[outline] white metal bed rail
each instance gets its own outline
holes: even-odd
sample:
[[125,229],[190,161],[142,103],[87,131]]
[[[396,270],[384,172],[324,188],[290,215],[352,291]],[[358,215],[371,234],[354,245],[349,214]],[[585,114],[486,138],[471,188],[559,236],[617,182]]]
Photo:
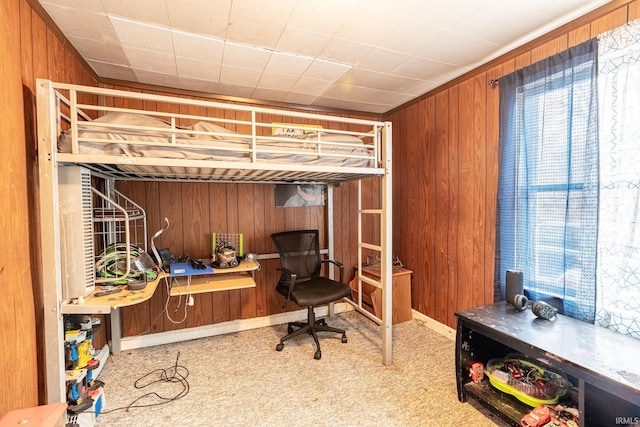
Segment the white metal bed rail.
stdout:
[[[98,126],[123,131],[133,131],[166,132],[172,144],[176,144],[176,138],[203,137],[236,139],[242,136],[251,138],[251,148],[238,151],[250,152],[252,161],[256,162],[256,152],[268,153],[297,154],[296,150],[271,150],[258,146],[258,142],[291,142],[292,137],[273,135],[274,128],[284,127],[311,136],[304,139],[305,143],[315,145],[317,154],[321,156],[371,160],[371,167],[377,167],[381,159],[381,137],[385,122],[320,114],[185,98],[179,98],[160,95],[50,82],[56,97],[59,133],[62,129],[62,122],[67,122],[72,136],[72,153],[78,153],[79,131]],[[97,116],[111,112],[117,112],[151,116],[162,120],[170,124],[170,129],[103,123],[93,123],[89,120],[93,113]],[[229,125],[250,128],[250,133],[236,133],[230,130],[214,132],[185,129],[175,123],[186,123],[200,121],[222,126]],[[366,150],[366,154],[332,154],[329,149],[339,147],[357,147]],[[338,142],[331,141],[331,137],[339,135],[362,139],[362,143]],[[190,108],[206,108],[208,112],[218,112],[217,117],[206,114],[190,114],[182,111]],[[166,111],[157,111],[144,108],[144,103],[167,103]],[[135,102],[143,104],[143,108],[121,107],[106,105],[106,98],[111,104],[120,105]],[[89,103],[78,101],[89,97],[99,97],[103,105]],[[246,119],[225,117],[230,112],[248,115]],[[283,118],[287,123],[267,121],[273,115]],[[324,122],[322,128],[315,124],[296,123],[296,121]],[[88,142],[107,142],[101,139],[81,139]],[[62,106],[69,109],[68,113],[62,111]],[[233,150],[224,146],[222,150]],[[117,141],[126,145],[127,141]],[[344,129],[348,125],[352,129]],[[189,147],[195,147],[190,142]]]

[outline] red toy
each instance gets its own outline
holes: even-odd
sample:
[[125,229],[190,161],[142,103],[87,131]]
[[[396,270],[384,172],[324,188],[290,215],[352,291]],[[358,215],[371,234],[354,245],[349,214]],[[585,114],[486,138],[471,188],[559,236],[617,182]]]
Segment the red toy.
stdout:
[[471,377],[474,382],[480,382],[483,380],[484,376],[484,365],[479,362],[475,362],[471,364],[470,372],[469,376]]

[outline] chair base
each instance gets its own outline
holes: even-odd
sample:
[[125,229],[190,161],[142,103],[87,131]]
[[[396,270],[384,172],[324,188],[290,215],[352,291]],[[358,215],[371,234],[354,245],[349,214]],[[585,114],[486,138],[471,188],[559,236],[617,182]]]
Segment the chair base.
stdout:
[[322,332],[324,331],[338,333],[342,335],[341,340],[342,343],[346,343],[347,339],[345,331],[341,329],[328,326],[324,318],[316,320],[313,306],[309,306],[308,311],[307,322],[290,322],[288,325],[288,335],[280,339],[280,343],[276,347],[276,351],[281,351],[284,347],[284,342],[289,339],[305,333],[313,336],[316,346],[316,351],[314,354],[314,359],[319,360],[321,357],[321,350],[317,332]]

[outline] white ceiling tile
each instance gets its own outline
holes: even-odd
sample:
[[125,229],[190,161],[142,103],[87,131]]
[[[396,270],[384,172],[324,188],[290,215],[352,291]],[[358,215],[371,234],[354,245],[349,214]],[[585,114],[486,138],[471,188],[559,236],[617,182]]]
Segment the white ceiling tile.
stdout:
[[231,4],[231,0],[206,0],[198,1],[176,0],[166,0],[169,17],[169,24],[172,28],[196,34],[212,35],[223,39],[226,35]]
[[88,60],[87,62],[96,73],[99,76],[107,78],[128,81],[136,81],[136,77],[133,71],[130,67],[120,65],[101,62],[100,61]]
[[334,81],[338,79],[351,68],[351,66],[333,62],[316,59],[306,70],[303,75],[305,77]]
[[296,75],[302,75],[314,60],[312,57],[289,54],[274,51],[271,56],[265,68],[265,71],[274,73]]
[[223,57],[224,64],[231,64],[238,67],[263,71],[269,60],[272,52],[268,50],[249,46],[241,45],[230,42],[225,42],[225,45]]
[[218,86],[218,93],[225,95],[237,97],[247,98],[251,98],[253,93],[254,89],[253,87],[228,84],[220,83]]
[[306,0],[298,2],[289,20],[289,24],[296,27],[317,33],[333,36],[338,32],[343,25],[348,25],[352,20],[352,15],[357,5],[357,1],[333,0]]
[[279,25],[284,26],[287,22],[297,4],[297,0],[269,0],[266,6],[264,0],[243,0],[241,1],[234,1],[232,4],[231,19],[234,20],[237,15],[256,18]]
[[235,14],[233,8],[229,21],[226,38],[232,41],[240,42],[244,44],[269,48],[275,48],[285,27],[283,24],[275,24],[266,20],[253,16],[244,16],[241,14]]
[[175,74],[171,75],[161,73],[157,73],[152,71],[133,69],[139,83],[144,83],[164,87],[178,87],[178,78]]
[[373,49],[373,46],[337,38],[332,38],[319,55],[319,57],[339,62],[351,64],[356,64]]
[[343,83],[336,83],[323,94],[323,96],[338,99],[343,98],[352,100],[358,102],[374,102],[386,92],[382,90],[351,85]]
[[435,73],[430,77],[429,81],[437,82],[440,84],[447,82],[468,72],[472,70],[476,66],[469,66],[467,67],[458,67],[454,69],[446,71],[446,70],[439,73]]
[[222,64],[219,81],[223,84],[241,86],[255,87],[258,83],[262,74],[261,71],[231,66]]
[[295,85],[299,77],[294,75],[280,74],[277,73],[263,72],[259,81],[257,87],[262,89],[277,90],[285,92],[285,93],[289,91],[291,87]]
[[189,90],[202,92],[209,93],[216,93],[219,89],[219,85],[217,81],[201,80],[183,77],[179,77],[178,79],[180,87]]
[[181,77],[204,80],[208,80],[218,82],[219,80],[221,65],[217,63],[206,62],[195,60],[188,58],[176,57],[177,75]]
[[173,54],[173,46],[171,34],[168,28],[155,25],[151,25],[116,17],[110,17],[111,22],[121,43],[125,47],[129,47],[162,53],[169,53]]
[[256,88],[253,92],[251,96],[256,99],[279,102],[284,102],[284,99],[287,93],[279,90],[275,90],[260,88]]
[[503,46],[518,38],[519,33],[531,31],[548,21],[548,17],[537,11],[533,10],[529,12],[527,22],[523,22],[517,27],[504,28],[503,22],[508,21],[517,20],[520,15],[518,6],[518,2],[509,1],[511,2],[503,2],[500,6],[501,14],[496,14],[494,10],[487,8],[481,8],[476,10],[471,14],[463,18],[455,25],[450,28],[452,32],[465,35],[469,38],[484,40]]
[[189,58],[207,62],[221,63],[224,50],[224,43],[221,39],[217,39],[209,36],[202,36],[175,30],[171,32],[173,43],[173,49],[177,57]]
[[125,47],[124,50],[129,62],[134,69],[139,70],[144,70],[159,73],[176,75],[177,71],[175,59],[174,55],[165,54],[139,49],[129,47]]
[[389,105],[400,105],[410,101],[415,98],[415,95],[404,93],[392,91],[386,91],[383,93],[378,95],[370,101],[377,103]]
[[[570,20],[586,13],[594,9],[611,1],[611,0],[590,1],[578,0],[564,0],[560,2],[555,0],[537,0],[534,2],[517,2],[519,8],[527,13],[534,11],[540,13],[544,14],[549,18],[556,19],[566,14],[566,20]],[[509,2],[510,0],[493,0],[500,4],[496,5],[500,7]]]
[[432,75],[437,75],[455,70],[458,67],[451,65],[433,61],[426,59],[415,57],[411,57],[397,66],[394,70],[393,73],[401,76],[421,80],[431,80]]
[[461,34],[446,32],[425,48],[415,54],[417,56],[439,62],[460,66],[470,65],[486,58],[499,50],[500,46],[477,38],[471,38]]
[[325,34],[321,34],[291,26],[287,26],[284,30],[276,46],[277,50],[285,52],[296,53],[301,55],[316,56],[320,53],[331,39],[332,37]]
[[292,92],[316,96],[316,97],[324,93],[327,89],[333,85],[334,81],[332,80],[324,80],[316,78],[302,76],[291,88]]
[[402,19],[395,15],[391,15],[380,10],[370,8],[366,1],[359,3],[357,8],[353,12],[353,17],[358,19],[353,19],[345,23],[336,34],[337,37],[365,44],[377,45],[383,39],[402,22]]
[[374,70],[386,73],[390,72],[397,67],[398,64],[407,60],[410,56],[410,55],[384,49],[374,48],[363,58],[355,66],[360,69],[370,70]]
[[441,82],[431,81],[418,81],[409,87],[403,88],[403,92],[410,94],[416,97],[420,96],[436,88],[442,84]]
[[391,109],[394,106],[388,105],[353,101],[348,99],[338,99],[327,97],[319,97],[314,101],[313,105],[318,107],[358,111],[367,111],[375,113],[382,113]]
[[495,11],[496,15],[500,15],[500,11],[494,9],[490,6],[486,6],[487,0],[457,0],[453,1],[449,0],[429,0],[415,10],[412,14],[414,20],[433,26],[445,29],[449,28],[457,23],[476,10],[483,7],[487,7]]
[[119,41],[114,31],[110,21],[105,15],[94,13],[89,13],[81,10],[49,5],[45,5],[46,11],[52,18],[67,37],[72,36],[80,37],[99,41],[116,45]]
[[128,65],[128,60],[121,45],[117,44],[111,44],[73,36],[69,36],[68,39],[83,57],[88,60],[93,60],[115,64]]
[[364,87],[369,87],[382,90],[393,91],[395,90],[403,92],[407,89],[412,87],[420,82],[420,80],[369,70],[364,70],[356,68],[353,68],[343,75],[338,81],[338,83],[344,83]]
[[199,91],[217,91],[228,96],[253,97],[318,106],[383,113],[412,97],[418,96],[591,10],[608,2],[604,0],[538,0],[532,3],[509,0],[292,0],[126,0],[39,0],[52,19],[78,51],[103,78],[127,80]]
[[402,0],[402,2],[385,0],[366,0],[367,7],[382,11],[385,13],[404,17],[412,15],[416,9],[424,4],[426,0]]
[[169,25],[169,17],[166,0],[139,0],[135,1],[127,0],[103,0],[104,9],[108,14],[118,16],[145,23],[152,23],[167,26]]
[[317,99],[317,95],[312,95],[301,93],[290,92],[284,97],[283,101],[287,103],[297,104],[304,105],[309,105],[313,103]]
[[386,49],[409,54],[413,54],[426,46],[446,31],[443,29],[427,25],[412,18],[408,18],[395,28],[389,35],[378,42],[378,47]]
[[48,10],[48,5],[59,6],[69,8],[77,9],[90,12],[100,13],[105,12],[104,6],[101,0],[41,0],[40,3]]

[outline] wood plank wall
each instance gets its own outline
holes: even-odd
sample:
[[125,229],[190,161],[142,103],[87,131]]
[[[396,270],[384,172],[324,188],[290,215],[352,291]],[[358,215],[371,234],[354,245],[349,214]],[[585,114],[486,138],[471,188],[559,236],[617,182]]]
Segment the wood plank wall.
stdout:
[[494,299],[494,267],[496,207],[498,171],[498,87],[491,88],[487,82],[545,58],[640,17],[640,1],[613,1],[613,2],[486,65],[386,115],[385,120],[393,121],[394,137],[394,249],[406,266],[414,271],[412,286],[412,304],[414,309],[450,327],[455,328],[455,311],[492,303]]
[[[327,207],[275,208],[275,184],[184,183],[174,182],[137,182],[127,181],[118,183],[118,189],[141,205],[147,213],[148,235],[152,235],[163,226],[166,216],[172,225],[156,242],[156,247],[169,248],[176,256],[187,255],[196,258],[208,258],[211,252],[211,236],[212,232],[243,233],[245,251],[268,255],[277,252],[269,236],[275,232],[294,229],[315,228],[320,230],[322,248],[327,245]],[[169,331],[213,324],[233,320],[260,317],[297,309],[293,303],[286,309],[281,308],[282,298],[275,290],[279,260],[262,260],[261,270],[255,273],[256,288],[193,295],[195,305],[185,308],[185,299],[177,297],[168,298],[166,286],[161,285],[152,298],[144,303],[122,309],[122,337]],[[334,227],[335,243],[335,258],[345,264],[345,275],[349,275],[357,262],[357,185],[354,181],[334,188],[334,204],[336,211]],[[162,104],[131,101],[124,106],[121,100],[117,106],[168,112],[172,106]],[[179,113],[207,116],[220,116],[220,112],[206,108],[189,107]],[[378,229],[368,222],[364,228],[370,242],[379,243]],[[225,112],[225,118],[235,120],[248,120],[250,116],[242,112]],[[287,120],[277,115],[264,116],[257,119],[264,122],[281,122]],[[371,208],[376,200],[373,191],[368,191],[365,203]],[[380,120],[378,115],[349,115],[361,119]],[[250,133],[250,129],[241,129],[228,123],[227,128],[232,131]],[[365,186],[370,189],[379,188],[377,182],[365,182]],[[113,99],[105,99],[106,105],[115,105]],[[155,92],[155,94],[172,96],[170,92]],[[107,86],[110,88],[132,90],[132,88]],[[318,123],[326,127],[337,125],[328,123]],[[367,131],[362,128],[354,130]]]
[[71,83],[95,84],[93,78],[40,17],[26,0],[3,0],[0,4],[0,25],[2,32],[0,51],[2,73],[0,113],[3,133],[2,143],[3,163],[0,174],[2,213],[0,223],[3,253],[0,259],[0,279],[4,303],[0,312],[0,367],[4,373],[0,398],[0,415],[12,409],[27,407],[46,402],[44,378],[43,304],[39,273],[39,255],[37,193],[37,177],[35,127],[35,77],[43,77]]
[[[488,88],[486,82],[640,16],[640,1],[618,0],[510,56],[387,115],[394,123],[394,250],[408,267],[415,270],[412,292],[414,308],[452,327],[456,310],[492,302],[495,198],[497,175],[497,90]],[[42,77],[64,82],[95,85],[95,79],[59,37],[58,31],[41,18],[36,0],[4,0],[0,2],[2,102],[0,108],[2,118],[4,165],[0,170],[0,183],[3,191],[0,230],[4,251],[0,264],[0,277],[5,303],[0,311],[0,366],[4,373],[1,387],[11,393],[0,393],[0,415],[10,410],[45,403],[42,319],[43,308],[39,272],[39,253],[34,111],[35,77]],[[266,237],[271,231],[309,225],[325,226],[324,217],[317,208],[273,209],[271,185],[132,183],[127,191],[140,195],[152,207],[149,230],[157,230],[166,210],[195,220],[185,237],[173,229],[182,250],[200,252],[206,250],[197,235],[226,226],[227,231],[247,229],[250,250],[270,252]],[[195,304],[188,326],[277,312],[281,309],[269,289],[274,281],[272,268],[263,269],[256,290],[205,296]],[[344,258],[348,265],[356,264],[350,241],[355,243],[355,184],[351,183],[336,189],[336,205],[340,215],[336,225],[336,258]],[[145,310],[125,314],[125,333],[134,334],[171,328],[157,317],[164,296],[157,296]],[[187,200],[181,209],[174,207]]]

